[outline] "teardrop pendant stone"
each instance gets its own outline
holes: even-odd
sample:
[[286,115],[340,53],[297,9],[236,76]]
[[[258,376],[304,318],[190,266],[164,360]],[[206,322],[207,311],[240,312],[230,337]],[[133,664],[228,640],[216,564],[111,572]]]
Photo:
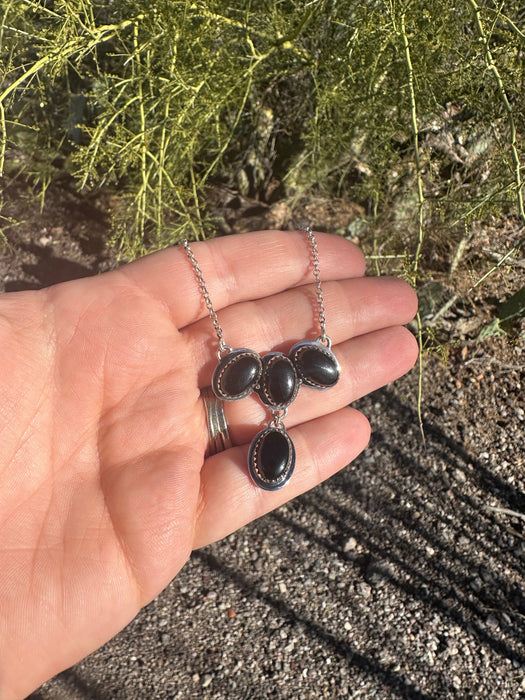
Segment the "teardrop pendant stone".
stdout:
[[337,359],[330,348],[316,341],[305,341],[294,345],[290,352],[290,356],[296,367],[299,375],[303,383],[308,386],[320,389],[326,389],[336,384],[340,375],[340,367]]
[[269,427],[256,435],[250,447],[248,462],[250,475],[257,486],[266,490],[276,490],[282,488],[288,481],[292,475],[295,465],[295,449],[292,441],[284,428]]
[[212,383],[213,390],[217,397],[226,400],[235,400],[243,398],[252,392],[258,383],[262,370],[262,362],[258,353],[246,348],[230,351],[221,359],[214,372]]
[[296,397],[299,387],[299,383],[296,371],[292,362],[287,355],[278,352],[266,354],[262,360],[263,369],[258,392],[262,402],[267,406],[276,409],[281,409],[287,407]]

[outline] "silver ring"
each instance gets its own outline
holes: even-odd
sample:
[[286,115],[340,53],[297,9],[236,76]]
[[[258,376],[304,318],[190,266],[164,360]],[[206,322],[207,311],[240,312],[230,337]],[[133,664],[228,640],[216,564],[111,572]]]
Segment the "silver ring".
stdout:
[[211,387],[206,387],[201,390],[201,396],[204,402],[206,412],[209,438],[206,456],[210,456],[223,451],[231,447],[232,445],[223,408],[223,402],[217,398]]

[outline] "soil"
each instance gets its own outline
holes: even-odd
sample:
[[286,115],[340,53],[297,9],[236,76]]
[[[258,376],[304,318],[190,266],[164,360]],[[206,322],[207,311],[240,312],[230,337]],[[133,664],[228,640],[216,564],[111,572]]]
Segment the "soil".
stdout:
[[[186,699],[332,698],[513,699],[525,696],[525,432],[524,359],[520,321],[505,335],[479,338],[479,331],[493,319],[496,302],[522,286],[520,262],[513,261],[440,317],[436,347],[446,352],[425,354],[422,381],[424,442],[417,418],[418,371],[356,402],[372,422],[371,445],[351,466],[317,488],[222,541],[197,552],[174,581],[117,636],[93,654],[42,686],[29,697],[33,700]],[[18,187],[7,193],[11,216],[20,223],[7,229],[9,246],[0,260],[0,276],[5,292],[33,288],[104,271],[119,263],[106,246],[110,201],[80,196],[66,186],[53,188],[41,213],[31,193]],[[230,231],[260,228],[286,219],[286,210],[242,207],[224,213]],[[481,251],[512,244],[515,228],[511,220],[481,228],[465,252],[473,261]],[[435,275],[421,295],[426,315],[432,315],[451,294],[447,275]],[[333,217],[350,215],[325,206],[327,220],[314,222],[319,229],[333,230]]]

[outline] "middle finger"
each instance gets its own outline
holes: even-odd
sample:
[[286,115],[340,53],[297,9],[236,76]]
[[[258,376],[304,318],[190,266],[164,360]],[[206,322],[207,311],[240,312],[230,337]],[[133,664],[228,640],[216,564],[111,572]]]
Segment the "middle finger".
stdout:
[[[233,305],[221,311],[219,320],[223,329],[226,343],[233,348],[249,348],[261,354],[277,350],[287,353],[294,343],[303,340],[314,340],[320,333],[317,314],[317,302],[313,285],[305,285],[273,296]],[[401,280],[393,278],[359,278],[325,283],[323,287],[327,333],[334,344],[340,344],[350,338],[395,325],[404,325],[412,319],[417,307],[417,298],[412,288]],[[199,388],[209,385],[217,362],[218,343],[209,317],[183,328],[182,334],[190,346],[190,350],[199,371]]]

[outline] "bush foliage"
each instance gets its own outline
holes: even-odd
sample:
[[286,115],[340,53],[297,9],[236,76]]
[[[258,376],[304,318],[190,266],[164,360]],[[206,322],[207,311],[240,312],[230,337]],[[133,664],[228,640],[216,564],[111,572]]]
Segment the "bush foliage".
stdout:
[[525,40],[519,2],[424,0],[357,1],[347,0],[248,0],[226,3],[216,0],[41,0],[2,0],[0,46],[0,168],[8,178],[24,170],[43,189],[66,168],[83,188],[113,187],[123,196],[115,217],[115,231],[124,254],[132,256],[173,242],[183,236],[202,237],[214,230],[206,202],[207,188],[218,183],[268,203],[283,198],[293,204],[313,192],[352,199],[364,205],[364,224],[379,220],[412,236],[416,273],[425,228],[447,227],[448,235],[464,235],[464,226],[488,211],[512,211],[523,220],[522,174],[524,51]]

